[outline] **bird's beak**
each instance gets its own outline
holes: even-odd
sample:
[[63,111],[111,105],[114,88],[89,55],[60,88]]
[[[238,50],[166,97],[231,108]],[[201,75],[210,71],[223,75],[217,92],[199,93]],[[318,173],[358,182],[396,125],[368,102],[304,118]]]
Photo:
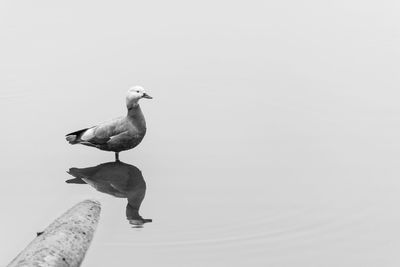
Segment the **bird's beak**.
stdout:
[[149,95],[145,93],[144,93],[142,97],[143,98],[151,99],[153,98]]

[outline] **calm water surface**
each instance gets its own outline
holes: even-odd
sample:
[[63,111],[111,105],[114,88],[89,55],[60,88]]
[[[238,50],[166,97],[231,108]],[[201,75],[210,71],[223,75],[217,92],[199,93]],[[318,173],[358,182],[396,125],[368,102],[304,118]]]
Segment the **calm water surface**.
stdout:
[[[352,0],[345,2],[298,1],[237,3],[206,1],[196,5],[178,1],[113,5],[97,4],[95,12],[92,5],[82,3],[60,6],[49,2],[45,5],[27,3],[24,9],[11,2],[0,11],[2,39],[0,70],[1,176],[0,266],[4,266],[34,238],[36,234],[74,204],[88,198],[98,199],[102,204],[101,220],[83,266],[393,266],[399,266],[400,184],[399,179],[400,123],[398,64],[400,57],[398,2],[388,1],[381,5]],[[147,120],[148,132],[141,145],[120,155],[121,163],[113,163],[114,154],[87,147],[69,145],[64,139],[64,134],[125,114],[124,93],[134,84],[143,85],[154,99],[141,101],[141,106]]]

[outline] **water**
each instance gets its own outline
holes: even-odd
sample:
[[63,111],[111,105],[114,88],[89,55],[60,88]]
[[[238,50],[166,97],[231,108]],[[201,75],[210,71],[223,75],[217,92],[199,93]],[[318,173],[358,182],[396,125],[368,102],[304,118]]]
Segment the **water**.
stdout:
[[[83,266],[353,266],[399,266],[399,216],[397,207],[400,197],[398,154],[400,146],[398,64],[400,57],[398,2],[390,1],[381,4],[352,1],[343,2],[303,1],[228,3],[208,1],[195,4],[179,1],[152,3],[122,3],[118,5],[71,3],[26,4],[23,10],[18,4],[8,3],[0,12],[2,37],[0,70],[1,168],[2,189],[0,196],[1,219],[0,266],[4,266],[54,219],[79,201],[89,198],[98,199],[102,204],[101,220]],[[72,178],[66,171],[97,166],[114,161],[114,154],[87,147],[69,145],[64,139],[65,134],[125,114],[124,97],[128,87],[137,84],[143,85],[154,99],[140,101],[149,131],[138,148],[119,154],[126,170],[116,167],[108,168],[78,184],[65,183]],[[142,224],[139,217],[153,221]],[[133,207],[126,210],[132,196]]]
[[74,184],[88,184],[100,192],[108,194],[118,198],[126,198],[128,202],[126,208],[126,217],[130,224],[134,225],[134,227],[141,227],[148,222],[152,222],[152,219],[145,219],[140,216],[139,211],[142,202],[145,196],[146,190],[146,184],[140,170],[135,166],[118,161],[114,161],[87,168],[71,168],[68,172],[73,178],[66,181],[67,183]]

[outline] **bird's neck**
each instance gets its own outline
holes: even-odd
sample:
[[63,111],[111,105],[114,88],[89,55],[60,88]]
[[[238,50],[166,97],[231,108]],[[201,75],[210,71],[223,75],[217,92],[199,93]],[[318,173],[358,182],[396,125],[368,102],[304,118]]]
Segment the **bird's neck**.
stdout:
[[144,116],[140,107],[138,103],[136,103],[128,107],[128,109],[127,116],[130,120],[138,129],[139,130],[145,130],[146,128],[146,124]]

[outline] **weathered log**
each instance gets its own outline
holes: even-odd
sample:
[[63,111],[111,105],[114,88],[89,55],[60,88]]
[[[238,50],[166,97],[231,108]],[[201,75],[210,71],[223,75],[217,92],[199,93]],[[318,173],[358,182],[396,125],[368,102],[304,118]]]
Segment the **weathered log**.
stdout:
[[57,219],[42,232],[38,233],[37,237],[7,266],[10,267],[37,266],[46,267],[79,267],[90,244],[95,230],[98,223],[101,208],[99,202],[94,200],[86,200],[77,204]]

